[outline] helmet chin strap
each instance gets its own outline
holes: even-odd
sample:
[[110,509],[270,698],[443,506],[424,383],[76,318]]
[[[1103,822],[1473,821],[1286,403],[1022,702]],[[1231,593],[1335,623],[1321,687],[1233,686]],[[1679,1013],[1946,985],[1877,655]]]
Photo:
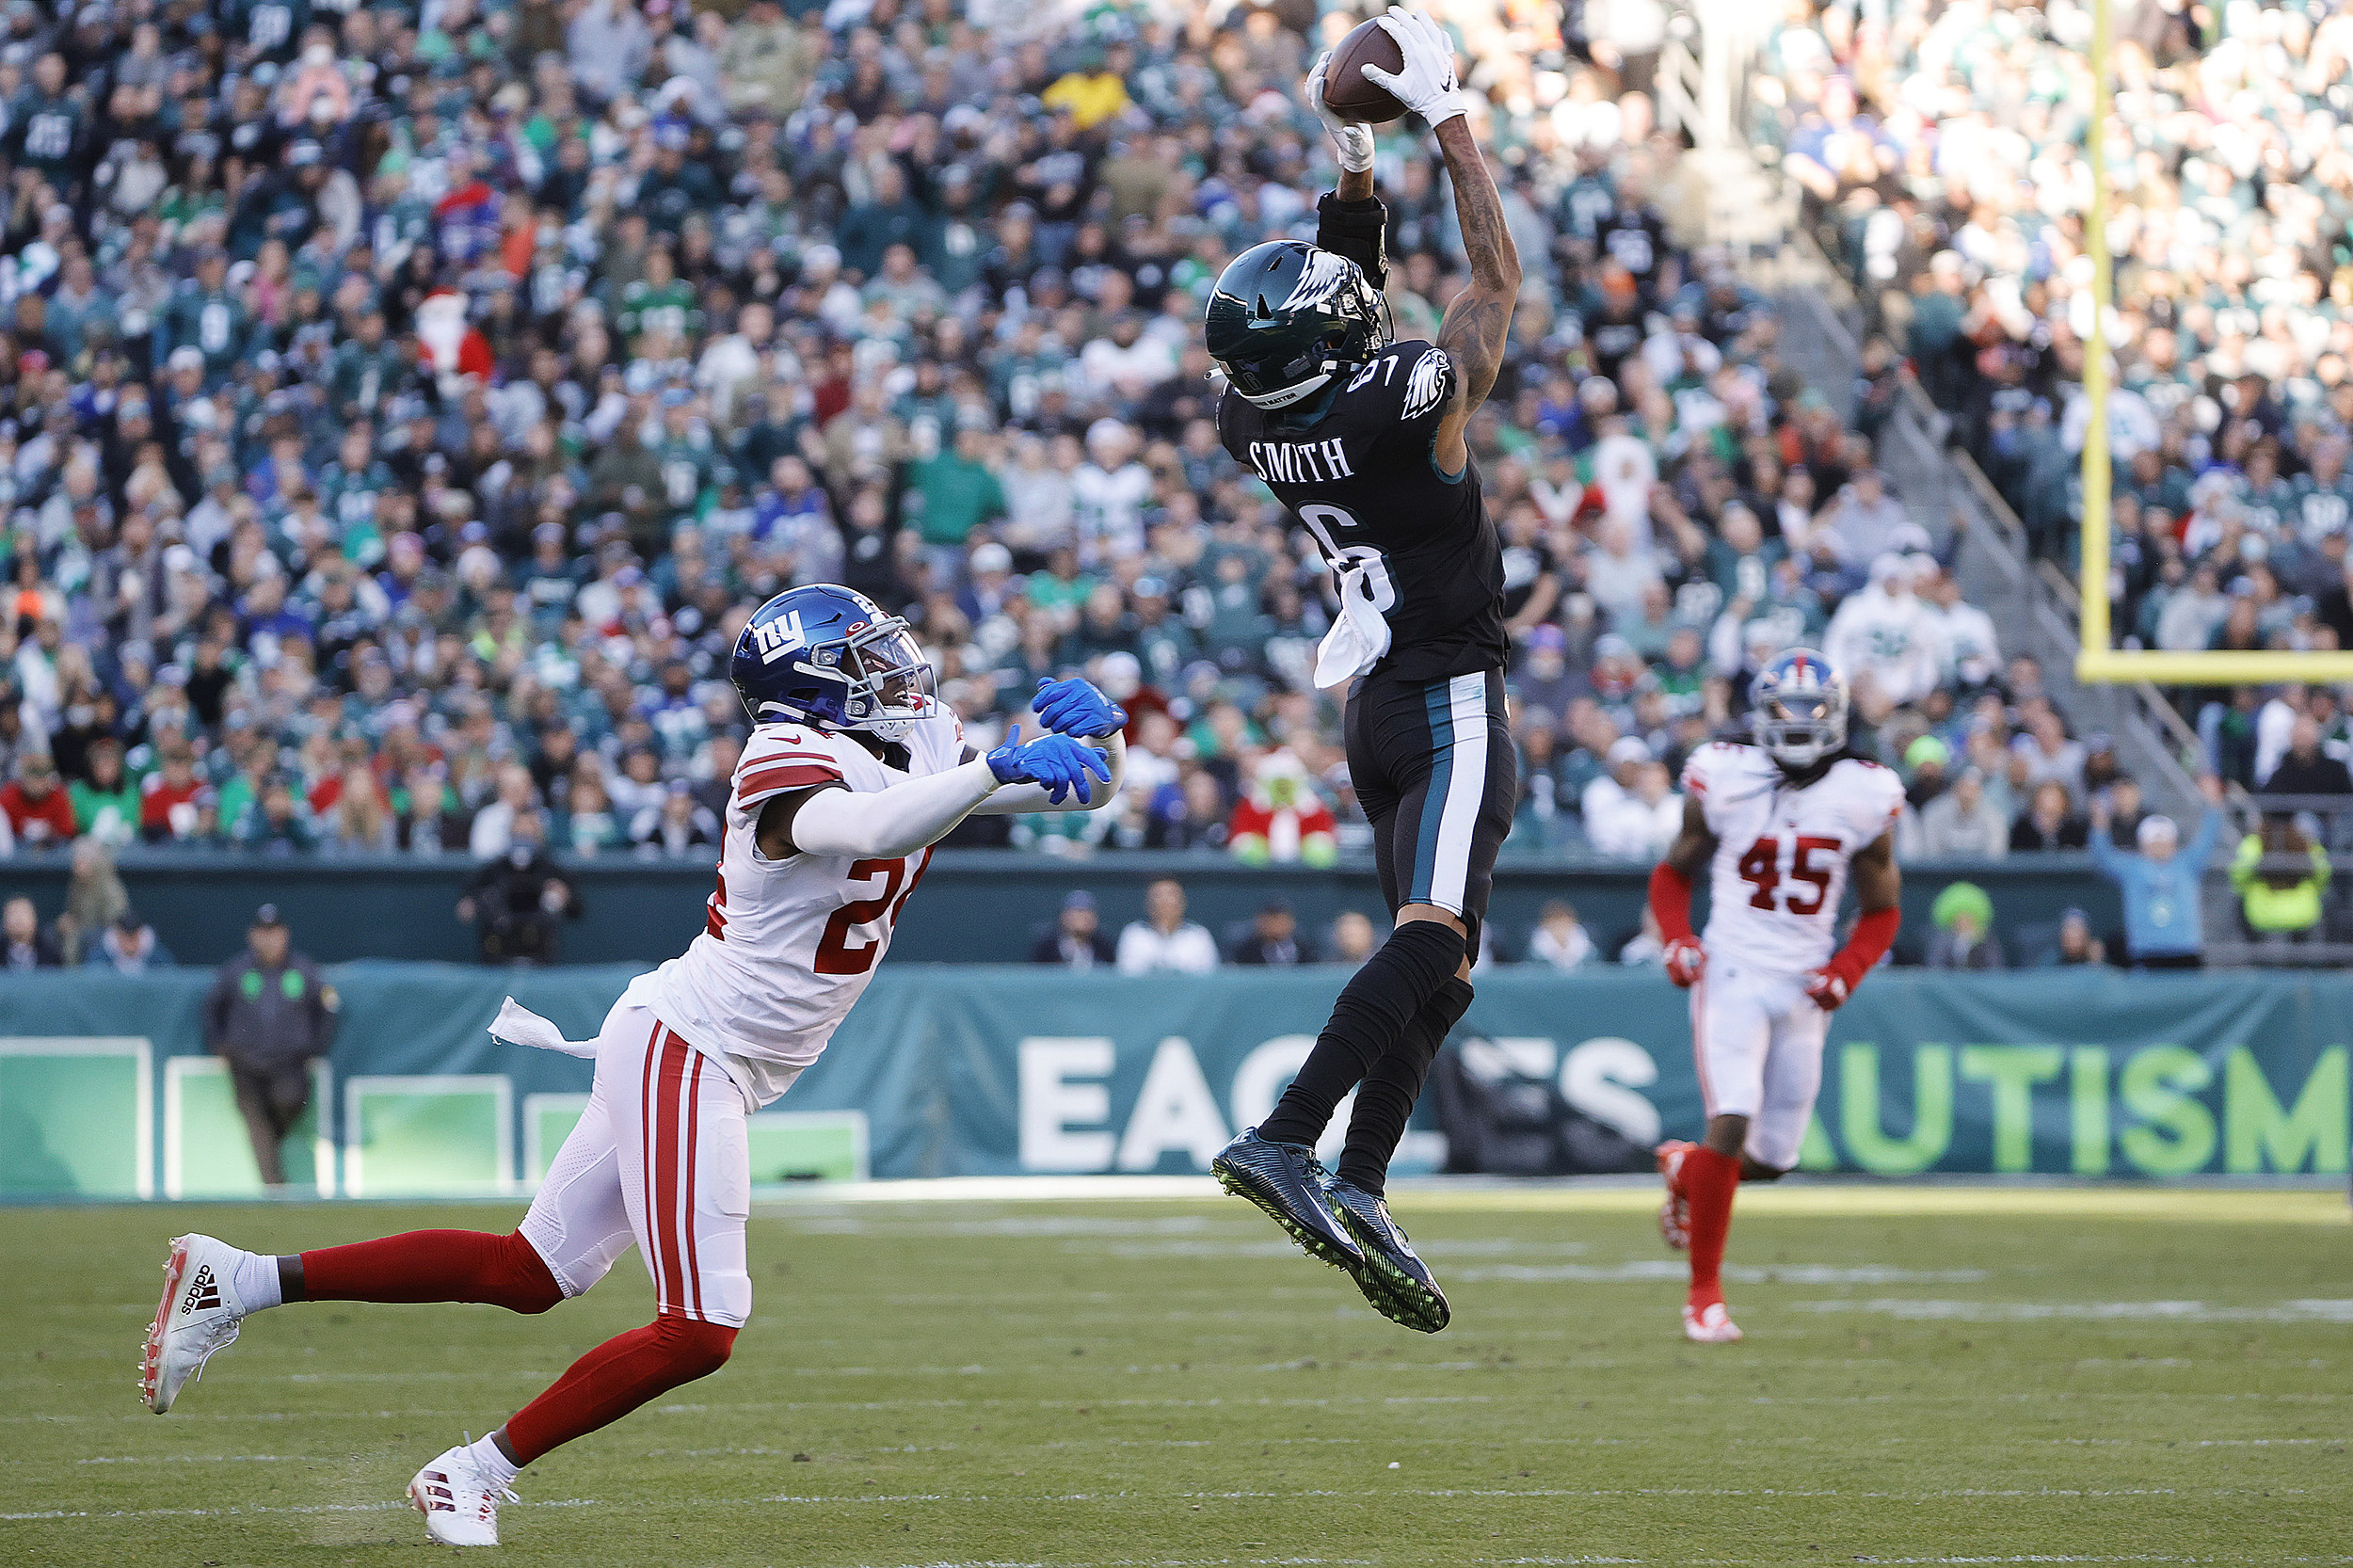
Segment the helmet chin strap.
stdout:
[[1274,392],[1258,394],[1240,393],[1244,399],[1259,408],[1272,411],[1287,408],[1302,401],[1333,380],[1334,371],[1328,370],[1293,387]]

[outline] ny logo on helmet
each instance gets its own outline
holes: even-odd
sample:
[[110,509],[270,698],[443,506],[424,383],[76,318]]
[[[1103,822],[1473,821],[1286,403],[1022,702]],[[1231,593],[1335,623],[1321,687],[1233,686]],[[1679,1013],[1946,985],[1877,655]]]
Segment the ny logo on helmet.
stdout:
[[773,663],[800,648],[805,641],[800,614],[796,609],[776,619],[754,627],[755,639],[763,664]]

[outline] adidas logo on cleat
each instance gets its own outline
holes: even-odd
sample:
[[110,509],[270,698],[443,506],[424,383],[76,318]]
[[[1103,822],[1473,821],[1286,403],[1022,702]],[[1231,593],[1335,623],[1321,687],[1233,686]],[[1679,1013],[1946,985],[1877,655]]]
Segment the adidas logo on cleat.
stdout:
[[183,1317],[195,1312],[218,1307],[221,1304],[218,1287],[209,1264],[199,1268],[183,1298],[179,1310]]

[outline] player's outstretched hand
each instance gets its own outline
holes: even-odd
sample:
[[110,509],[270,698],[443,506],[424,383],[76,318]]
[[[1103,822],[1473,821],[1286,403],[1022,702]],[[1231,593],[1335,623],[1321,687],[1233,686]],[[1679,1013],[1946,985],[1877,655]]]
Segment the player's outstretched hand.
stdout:
[[1337,162],[1343,170],[1361,173],[1372,168],[1376,148],[1370,127],[1343,120],[1329,108],[1324,98],[1326,70],[1333,54],[1328,49],[1317,59],[1303,86],[1305,102],[1325,126],[1336,143]]
[[1365,76],[1388,91],[1410,111],[1419,115],[1433,131],[1445,121],[1467,112],[1458,82],[1453,46],[1439,25],[1423,13],[1394,5],[1379,24],[1397,41],[1402,57],[1401,70],[1395,73],[1369,65],[1359,67]]
[[1059,680],[1041,679],[1032,707],[1047,728],[1055,734],[1100,738],[1125,728],[1128,713],[1092,683],[1077,677]]
[[1698,941],[1689,938],[1677,938],[1667,942],[1662,952],[1662,961],[1668,977],[1677,987],[1689,988],[1703,974],[1706,961],[1705,950]]
[[1851,994],[1849,981],[1832,966],[1826,966],[1810,972],[1806,978],[1806,995],[1824,1012],[1836,1011]]
[[998,783],[1035,782],[1047,790],[1049,802],[1059,805],[1074,791],[1081,804],[1093,804],[1089,774],[1108,784],[1111,773],[1102,753],[1065,735],[1049,734],[1025,744],[1020,741],[1020,728],[1016,725],[1003,744],[987,754],[985,760]]

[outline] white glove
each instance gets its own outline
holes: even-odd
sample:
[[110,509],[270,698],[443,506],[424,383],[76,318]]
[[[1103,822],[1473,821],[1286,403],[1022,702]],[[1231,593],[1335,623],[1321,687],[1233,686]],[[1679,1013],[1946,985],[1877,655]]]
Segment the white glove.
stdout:
[[1409,111],[1420,115],[1433,130],[1445,121],[1467,112],[1456,75],[1453,48],[1445,32],[1425,14],[1394,5],[1378,22],[1398,43],[1402,58],[1401,71],[1395,74],[1369,65],[1361,68],[1365,76],[1391,92]]
[[1337,161],[1344,171],[1362,172],[1371,169],[1374,160],[1374,138],[1369,126],[1345,121],[1333,113],[1324,102],[1325,71],[1332,55],[1328,49],[1317,59],[1304,84],[1305,101],[1330,133],[1337,147]]

